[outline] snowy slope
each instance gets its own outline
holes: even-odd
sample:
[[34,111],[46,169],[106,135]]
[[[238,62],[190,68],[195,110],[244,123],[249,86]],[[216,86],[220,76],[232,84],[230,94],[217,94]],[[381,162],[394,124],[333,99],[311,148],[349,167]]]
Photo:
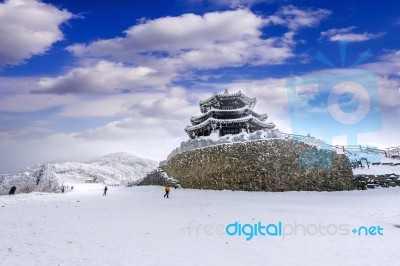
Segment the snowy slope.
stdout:
[[[163,187],[110,187],[106,197],[102,196],[102,186],[98,184],[80,184],[72,191],[62,194],[20,194],[13,197],[0,196],[0,235],[4,241],[0,241],[0,265],[31,266],[53,265],[72,266],[133,266],[206,266],[315,265],[365,266],[370,265],[399,265],[400,218],[399,214],[400,188],[380,189],[361,191],[325,192],[257,192],[207,191],[184,189],[173,189],[169,199],[163,199]],[[292,234],[285,236],[256,236],[247,242],[244,235],[229,236],[225,232],[226,225],[236,222],[243,223],[284,223],[287,234],[292,227]],[[351,229],[362,227],[379,226],[383,228],[383,235],[352,234]],[[349,230],[340,235],[337,229],[341,226]],[[314,232],[318,227],[322,228],[319,234]],[[297,234],[293,230],[297,224]]]

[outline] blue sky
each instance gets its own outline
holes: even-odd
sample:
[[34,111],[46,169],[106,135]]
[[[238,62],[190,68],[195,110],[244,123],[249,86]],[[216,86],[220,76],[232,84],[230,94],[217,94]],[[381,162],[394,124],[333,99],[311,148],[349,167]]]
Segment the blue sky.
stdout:
[[[379,4],[368,1],[282,1],[264,0],[114,1],[56,1],[10,0],[0,2],[0,149],[0,172],[16,171],[43,161],[82,160],[116,151],[125,151],[156,160],[163,160],[169,152],[187,138],[183,129],[189,122],[190,116],[199,114],[198,101],[227,88],[231,91],[242,91],[258,100],[255,111],[269,113],[269,119],[285,132],[314,135],[332,143],[346,144],[346,136],[351,143],[375,145],[381,148],[400,145],[398,138],[400,107],[399,79],[400,71],[400,4],[396,1],[389,1]],[[319,51],[336,67],[330,66],[316,59]],[[371,55],[355,67],[350,66],[366,52]],[[296,84],[292,98],[289,84]],[[341,92],[341,84],[351,92]]]

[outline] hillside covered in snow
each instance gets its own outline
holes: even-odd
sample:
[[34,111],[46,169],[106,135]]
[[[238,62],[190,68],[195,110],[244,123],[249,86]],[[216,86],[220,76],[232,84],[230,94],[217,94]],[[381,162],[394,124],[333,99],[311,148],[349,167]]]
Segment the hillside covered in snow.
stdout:
[[136,180],[143,178],[159,165],[156,161],[141,158],[128,153],[118,152],[101,157],[90,161],[82,162],[47,163],[36,166],[24,172],[13,174],[6,174],[0,175],[0,195],[7,194],[12,186],[17,186],[17,193],[26,193],[34,191],[38,191],[53,192],[63,185],[70,185],[88,182],[104,183],[108,185],[123,185]]
[[70,162],[53,164],[56,176],[64,182],[71,183],[79,183],[84,182],[87,180],[91,180],[94,182],[104,182],[112,185],[125,184],[129,182],[135,181],[144,177],[158,166],[158,162],[138,157],[128,153],[118,152],[101,157],[93,160],[80,163],[76,163]]

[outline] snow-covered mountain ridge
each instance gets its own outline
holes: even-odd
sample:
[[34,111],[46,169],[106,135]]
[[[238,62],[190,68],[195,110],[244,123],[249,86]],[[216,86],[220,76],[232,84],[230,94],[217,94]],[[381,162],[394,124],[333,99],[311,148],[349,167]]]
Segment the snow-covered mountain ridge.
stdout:
[[144,177],[150,172],[156,168],[158,164],[156,161],[141,158],[128,153],[120,152],[103,156],[99,158],[81,163],[68,162],[62,163],[57,163],[53,164],[55,170],[55,174],[61,179],[65,178],[65,182],[69,182],[84,181],[88,179],[95,181],[105,182],[110,184],[125,184],[129,182],[135,181]]
[[[144,177],[158,166],[158,162],[151,160],[138,157],[128,153],[120,152],[100,157],[96,159],[84,162],[45,163],[31,168],[24,172],[13,174],[0,174],[0,195],[7,194],[12,186],[17,186],[17,192],[46,191],[54,191],[56,187],[73,184],[88,182],[102,182],[109,185],[123,185],[135,181]],[[44,182],[47,186],[43,186]]]

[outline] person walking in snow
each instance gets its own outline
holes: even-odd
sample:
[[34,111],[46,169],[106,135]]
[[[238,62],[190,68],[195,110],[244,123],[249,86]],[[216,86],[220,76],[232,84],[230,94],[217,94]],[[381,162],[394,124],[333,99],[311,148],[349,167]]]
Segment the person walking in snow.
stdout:
[[108,189],[107,186],[105,186],[103,196],[107,196],[106,195]]
[[16,191],[16,186],[12,186],[9,192],[9,195],[14,195]]
[[165,190],[164,199],[165,197],[169,198],[170,186],[170,185],[168,182],[165,186]]

